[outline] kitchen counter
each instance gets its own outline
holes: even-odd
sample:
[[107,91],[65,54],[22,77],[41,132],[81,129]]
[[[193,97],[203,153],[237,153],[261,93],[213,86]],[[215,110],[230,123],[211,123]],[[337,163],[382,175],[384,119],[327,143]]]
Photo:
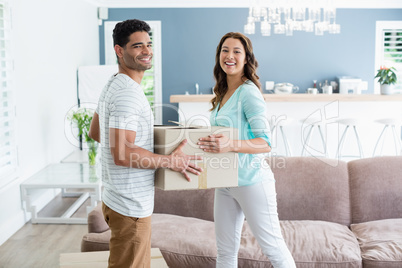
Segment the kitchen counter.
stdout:
[[[323,102],[334,101],[351,102],[384,101],[402,101],[402,94],[387,95],[371,94],[263,94],[264,99],[268,102]],[[170,95],[170,103],[191,102],[210,102],[214,95],[210,94],[204,94],[200,95]]]
[[[303,148],[303,142],[307,134],[308,128],[304,122],[310,118],[319,118],[324,124],[323,129],[330,157],[335,157],[339,141],[345,127],[337,122],[338,119],[349,118],[354,118],[361,122],[357,130],[359,132],[365,156],[371,156],[378,138],[384,126],[376,123],[375,120],[383,118],[394,117],[402,117],[402,94],[388,95],[368,94],[263,94],[267,105],[267,117],[272,122],[278,122],[282,120],[289,120],[290,124],[285,127],[287,136],[293,151],[293,156],[300,156]],[[204,94],[202,95],[171,95],[170,100],[171,103],[178,103],[178,121],[191,125],[209,125],[210,110],[211,106],[210,101],[214,95],[210,94]],[[353,142],[354,138],[353,133],[349,133],[344,146],[346,153],[351,155],[356,153],[357,149],[357,145]],[[273,155],[284,155],[284,147],[280,138],[278,143],[274,141],[273,146]],[[322,146],[319,142],[318,133],[314,133],[312,138],[313,142],[312,148],[319,151]],[[272,135],[274,140],[278,133],[275,131]],[[400,128],[396,128],[398,132],[397,136],[400,137]],[[392,153],[393,147],[385,146],[391,148],[390,152]],[[392,140],[391,136],[386,140]],[[349,153],[345,149],[349,149]]]

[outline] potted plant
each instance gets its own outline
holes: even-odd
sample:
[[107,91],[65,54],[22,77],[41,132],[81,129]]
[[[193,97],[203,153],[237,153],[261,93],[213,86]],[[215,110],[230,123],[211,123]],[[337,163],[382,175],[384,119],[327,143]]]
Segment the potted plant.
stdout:
[[92,120],[93,114],[93,112],[85,108],[79,108],[79,109],[73,112],[72,113],[69,117],[70,121],[75,124],[78,128],[78,132],[77,136],[79,137],[83,137],[83,141],[85,141],[88,147],[88,155],[89,165],[94,166],[95,166],[96,162],[96,159],[98,144],[95,140],[91,139],[88,134],[89,134],[90,125]]
[[397,70],[393,67],[387,68],[385,66],[381,66],[379,70],[377,71],[377,75],[373,78],[378,78],[378,82],[380,83],[381,87],[381,94],[386,95],[392,94],[394,89],[393,86],[396,82],[397,81],[397,77],[394,71],[396,71]]

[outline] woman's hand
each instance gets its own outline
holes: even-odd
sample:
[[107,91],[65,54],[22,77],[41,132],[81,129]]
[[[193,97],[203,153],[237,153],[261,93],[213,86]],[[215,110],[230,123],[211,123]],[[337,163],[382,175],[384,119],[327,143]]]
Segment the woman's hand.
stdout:
[[210,135],[207,137],[200,138],[198,143],[196,144],[200,145],[199,148],[206,152],[217,153],[223,153],[231,151],[233,151],[233,141],[229,139],[229,138],[222,134],[217,134],[215,135]]

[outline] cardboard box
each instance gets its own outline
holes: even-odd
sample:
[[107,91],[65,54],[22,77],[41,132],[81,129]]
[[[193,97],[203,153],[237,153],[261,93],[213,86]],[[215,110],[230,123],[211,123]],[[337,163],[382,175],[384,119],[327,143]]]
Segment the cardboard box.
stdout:
[[[94,252],[67,253],[60,254],[60,268],[108,268],[108,260],[110,252],[108,251],[96,251]],[[163,257],[159,249],[157,248],[151,248],[151,268],[169,268]]]
[[154,126],[154,133],[155,153],[169,155],[184,139],[188,139],[183,151],[186,155],[195,155],[204,157],[202,161],[194,161],[197,165],[203,168],[203,172],[198,176],[188,172],[191,182],[187,181],[182,174],[169,169],[161,168],[156,170],[155,177],[155,186],[161,189],[166,190],[201,189],[225,187],[234,187],[238,186],[238,162],[237,153],[232,152],[224,153],[207,153],[200,149],[198,143],[200,137],[205,137],[211,134],[223,134],[233,139],[238,139],[238,130],[233,128],[209,126],[207,127],[190,127],[168,126]]

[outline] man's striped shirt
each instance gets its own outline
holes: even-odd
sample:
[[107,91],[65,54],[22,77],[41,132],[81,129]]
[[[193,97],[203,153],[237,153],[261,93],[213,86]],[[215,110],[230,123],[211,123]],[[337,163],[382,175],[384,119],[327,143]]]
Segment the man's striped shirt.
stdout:
[[109,130],[112,128],[135,131],[136,132],[135,145],[147,150],[153,152],[153,128],[154,120],[152,111],[148,101],[140,85],[133,80],[127,75],[119,73],[111,77],[102,91],[96,112],[99,116],[101,146],[102,180],[104,188],[102,200],[108,207],[122,215],[141,218],[150,216],[152,214],[154,205],[154,174],[155,170],[149,169],[140,169],[118,166],[115,164],[111,153],[109,139]]

